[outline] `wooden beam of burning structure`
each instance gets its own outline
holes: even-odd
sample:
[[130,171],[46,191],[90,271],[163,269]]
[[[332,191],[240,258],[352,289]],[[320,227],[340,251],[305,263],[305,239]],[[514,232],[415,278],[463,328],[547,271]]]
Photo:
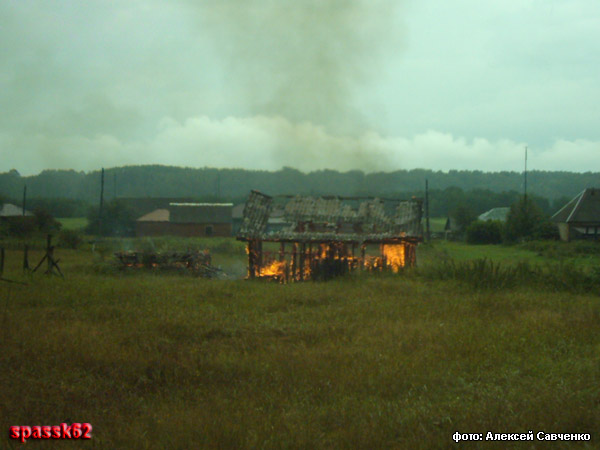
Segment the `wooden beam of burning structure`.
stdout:
[[[416,265],[416,245],[423,240],[421,221],[423,201],[416,198],[407,201],[366,197],[322,197],[318,198],[295,196],[272,197],[252,190],[244,209],[243,220],[237,239],[247,243],[248,265],[248,277],[273,279],[282,282],[313,280],[324,280],[356,270],[389,270],[398,272],[401,268]],[[263,243],[279,242],[279,251],[265,251]],[[379,255],[374,255],[366,250],[374,246],[378,248]],[[277,218],[278,229],[271,229],[270,224],[273,218]]]

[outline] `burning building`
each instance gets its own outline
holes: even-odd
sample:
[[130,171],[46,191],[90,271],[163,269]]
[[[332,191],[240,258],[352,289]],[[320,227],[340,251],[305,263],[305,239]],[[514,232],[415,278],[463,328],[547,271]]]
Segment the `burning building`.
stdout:
[[[256,191],[251,191],[243,213],[243,220],[236,239],[247,242],[248,278],[268,278],[283,282],[310,280],[323,280],[355,270],[387,270],[398,272],[402,267],[416,265],[416,245],[422,241],[422,200],[414,198],[408,201],[367,197],[320,197],[282,196],[272,197]],[[290,226],[269,231],[268,224],[273,211],[282,208],[285,222]]]

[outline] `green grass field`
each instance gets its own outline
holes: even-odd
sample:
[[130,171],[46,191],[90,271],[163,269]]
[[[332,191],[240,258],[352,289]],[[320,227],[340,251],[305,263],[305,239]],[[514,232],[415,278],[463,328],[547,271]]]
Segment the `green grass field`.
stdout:
[[88,222],[87,218],[83,217],[78,217],[76,218],[60,218],[56,219],[62,224],[62,229],[73,230],[83,230],[87,226]]
[[437,217],[433,218],[430,218],[430,231],[434,233],[443,233],[444,229],[447,219],[446,217]]
[[[420,268],[400,275],[376,274],[318,283],[276,284],[241,280],[209,280],[183,276],[106,271],[111,252],[117,245],[142,245],[140,241],[114,241],[103,254],[89,250],[56,250],[65,279],[37,274],[24,277],[20,272],[22,253],[7,249],[5,277],[29,282],[26,286],[0,282],[0,386],[0,429],[15,425],[57,425],[63,422],[90,422],[93,426],[93,440],[76,444],[78,448],[369,448],[454,448],[453,433],[538,433],[590,433],[593,441],[576,445],[580,448],[598,448],[600,423],[600,297],[597,292],[575,294],[549,286],[520,285],[509,289],[475,289],[461,282],[428,279],[419,273],[447,256],[464,261],[484,256],[509,263],[522,258],[542,263],[552,259],[522,248],[439,243],[419,249]],[[244,247],[232,240],[213,241],[213,255],[227,269],[244,262]],[[461,443],[472,448],[563,448],[574,444],[536,441],[525,444],[505,442]],[[21,447],[5,435],[0,447]],[[164,245],[190,246],[190,241],[164,241]],[[43,254],[33,250],[30,259],[37,262]]]

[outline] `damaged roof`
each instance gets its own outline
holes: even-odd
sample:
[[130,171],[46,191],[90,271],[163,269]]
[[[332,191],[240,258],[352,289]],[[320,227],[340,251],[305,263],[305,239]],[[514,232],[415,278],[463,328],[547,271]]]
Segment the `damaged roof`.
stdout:
[[408,237],[422,237],[421,217],[422,213],[422,200],[416,199],[407,201],[357,198],[296,196],[289,199],[283,206],[283,219],[291,225],[281,230],[267,232],[267,223],[281,205],[274,205],[273,197],[252,190],[245,205],[242,224],[237,238],[247,239],[305,241],[327,241],[331,240],[359,242],[366,241],[377,241]]

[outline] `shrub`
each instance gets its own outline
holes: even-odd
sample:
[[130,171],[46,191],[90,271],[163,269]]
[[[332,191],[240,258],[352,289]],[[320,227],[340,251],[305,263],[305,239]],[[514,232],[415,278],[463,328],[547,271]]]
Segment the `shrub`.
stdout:
[[34,211],[35,223],[38,230],[43,232],[48,233],[60,230],[61,224],[46,210],[42,208],[36,208]]
[[427,268],[423,273],[426,279],[435,280],[456,280],[467,284],[476,289],[498,289],[511,288],[515,287],[524,280],[530,279],[533,272],[533,268],[526,263],[522,263],[512,266],[504,266],[499,263],[484,258],[476,260],[462,261],[458,262],[454,260],[443,260]]
[[8,226],[8,235],[16,237],[29,237],[35,232],[36,228],[36,221],[30,216],[19,216],[17,217],[10,217],[7,222]]
[[558,227],[553,223],[547,220],[540,223],[534,233],[534,238],[544,240],[559,240],[560,236],[559,237]]
[[5,237],[9,235],[9,225],[7,221],[5,220],[0,220],[0,237]]
[[82,244],[83,240],[83,236],[79,231],[75,230],[63,230],[59,233],[58,240],[58,246],[65,248],[76,249]]
[[86,233],[91,234],[97,234],[105,236],[117,236],[122,237],[134,235],[135,225],[135,215],[132,209],[123,201],[116,199],[107,203],[102,213],[102,219],[100,222],[98,209],[94,208],[90,209],[88,215],[88,225],[86,228]]
[[600,242],[587,241],[581,240],[583,241],[576,241],[570,245],[574,245],[575,253],[585,255],[595,255],[600,254]]
[[475,221],[477,217],[473,211],[469,206],[464,204],[460,204],[450,212],[450,216],[454,218],[457,227],[457,231],[464,232],[469,225],[474,221]]
[[550,258],[571,258],[581,256],[600,255],[600,242],[588,241],[576,241],[568,243],[559,241],[547,241],[531,241],[521,244],[520,247],[524,249],[536,252],[540,255]]
[[600,293],[600,273],[599,269],[591,270],[586,270],[569,263],[538,265],[532,265],[526,262],[511,265],[501,264],[485,259],[462,261],[456,261],[451,259],[441,261],[418,271],[421,275],[430,280],[454,280],[464,283],[474,289],[479,290],[492,290],[512,288],[519,286],[528,286],[546,290],[564,291],[580,293]]
[[466,231],[466,239],[469,244],[501,244],[503,237],[504,225],[499,221],[483,221],[477,220],[469,225]]
[[506,227],[506,239],[509,241],[528,240],[536,237],[541,225],[545,222],[543,213],[539,207],[528,197],[523,197],[511,206],[507,216]]

